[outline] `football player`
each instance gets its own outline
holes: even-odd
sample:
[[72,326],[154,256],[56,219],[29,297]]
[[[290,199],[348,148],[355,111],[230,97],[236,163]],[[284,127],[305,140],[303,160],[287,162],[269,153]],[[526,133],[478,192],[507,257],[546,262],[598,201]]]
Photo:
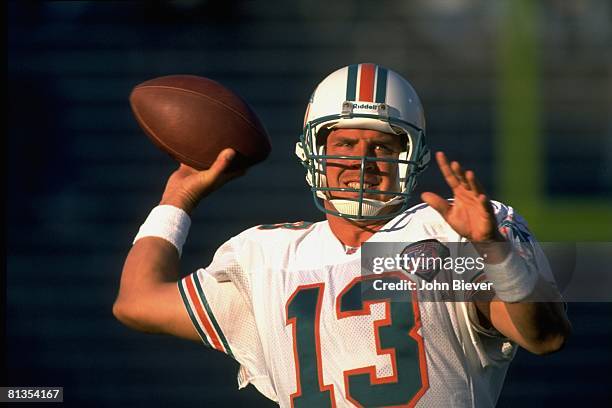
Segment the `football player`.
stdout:
[[[201,342],[239,361],[239,386],[252,385],[282,407],[493,406],[496,402],[510,361],[518,345],[538,355],[553,352],[562,347],[570,329],[561,301],[533,302],[534,294],[551,293],[560,299],[542,252],[523,221],[509,206],[488,199],[474,174],[439,151],[434,158],[453,194],[452,201],[430,192],[421,193],[422,203],[409,207],[417,176],[427,167],[431,156],[425,142],[425,121],[420,99],[410,84],[396,72],[374,64],[355,64],[337,70],[323,80],[311,96],[296,153],[305,168],[316,206],[325,213],[326,221],[262,225],[250,228],[221,245],[209,266],[179,280],[179,260],[190,223],[189,215],[201,199],[239,174],[226,171],[235,153],[231,148],[222,151],[210,169],[199,172],[183,164],[170,176],[159,206],[152,211],[138,233],[123,270],[119,294],[114,306],[114,316],[132,328],[148,332],[166,333]],[[365,241],[411,244],[424,243],[436,249],[453,247],[449,243],[469,244],[486,259],[485,269],[469,279],[490,282],[495,290],[495,298],[475,301],[424,301],[415,292],[403,301],[392,301],[388,292],[365,290],[374,275],[362,273],[361,254]],[[390,282],[427,279],[424,275],[388,271],[379,275]]]

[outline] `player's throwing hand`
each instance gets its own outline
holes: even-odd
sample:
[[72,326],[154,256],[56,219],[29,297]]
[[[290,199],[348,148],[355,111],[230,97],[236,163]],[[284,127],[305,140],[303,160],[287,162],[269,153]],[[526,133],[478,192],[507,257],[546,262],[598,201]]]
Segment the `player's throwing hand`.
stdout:
[[214,191],[232,179],[242,175],[246,172],[244,169],[231,172],[225,172],[235,155],[235,150],[228,148],[220,152],[215,161],[208,170],[199,171],[189,166],[182,164],[168,179],[160,204],[161,205],[167,204],[180,208],[189,213],[196,207],[200,200]]
[[421,193],[422,200],[438,211],[449,225],[459,234],[473,242],[499,241],[504,240],[496,227],[496,222],[490,200],[485,194],[473,171],[464,171],[460,164],[456,161],[449,163],[443,152],[436,152],[436,160],[445,180],[452,190],[454,199],[451,203],[437,194],[430,192]]

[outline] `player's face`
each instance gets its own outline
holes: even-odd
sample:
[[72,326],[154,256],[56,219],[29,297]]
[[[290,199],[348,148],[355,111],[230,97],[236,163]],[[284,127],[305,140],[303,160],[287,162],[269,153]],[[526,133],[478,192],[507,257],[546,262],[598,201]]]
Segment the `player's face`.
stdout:
[[[397,159],[404,147],[399,136],[374,130],[362,129],[337,129],[330,132],[326,142],[326,155],[363,156]],[[351,188],[360,189],[361,160],[328,159],[326,175],[329,187]],[[395,191],[397,187],[397,163],[379,162],[365,162],[364,188],[385,191]],[[330,193],[333,198],[359,198],[359,192],[339,192],[335,191]],[[389,201],[394,196],[390,195],[368,193],[363,197],[383,201]]]

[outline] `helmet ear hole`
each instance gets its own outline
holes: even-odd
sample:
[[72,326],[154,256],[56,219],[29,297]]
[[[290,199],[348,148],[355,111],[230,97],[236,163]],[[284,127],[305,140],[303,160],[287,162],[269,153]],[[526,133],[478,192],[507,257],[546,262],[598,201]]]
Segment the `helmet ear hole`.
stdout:
[[406,146],[406,150],[407,152],[410,148],[409,144],[410,142],[408,135],[404,132],[397,135],[401,138],[400,139],[401,146]]
[[322,146],[326,146],[327,140],[332,130],[333,129],[331,129],[327,127],[322,127],[319,131],[316,136],[316,143],[317,147]]

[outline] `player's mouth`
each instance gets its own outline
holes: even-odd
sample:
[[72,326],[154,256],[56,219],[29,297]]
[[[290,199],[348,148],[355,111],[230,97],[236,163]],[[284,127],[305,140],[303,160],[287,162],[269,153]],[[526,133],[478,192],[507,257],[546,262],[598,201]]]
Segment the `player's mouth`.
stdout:
[[[352,182],[346,184],[347,187],[353,189],[359,189],[361,188],[361,184],[357,182]],[[377,184],[373,184],[365,183],[363,185],[363,189],[365,190],[372,189],[372,188],[377,186]]]
[[[379,181],[374,179],[369,179],[371,180],[365,180],[363,184],[363,189],[366,190],[371,189],[375,189],[379,186]],[[358,181],[348,181],[343,183],[345,187],[353,189],[361,189],[362,187],[361,183]]]

